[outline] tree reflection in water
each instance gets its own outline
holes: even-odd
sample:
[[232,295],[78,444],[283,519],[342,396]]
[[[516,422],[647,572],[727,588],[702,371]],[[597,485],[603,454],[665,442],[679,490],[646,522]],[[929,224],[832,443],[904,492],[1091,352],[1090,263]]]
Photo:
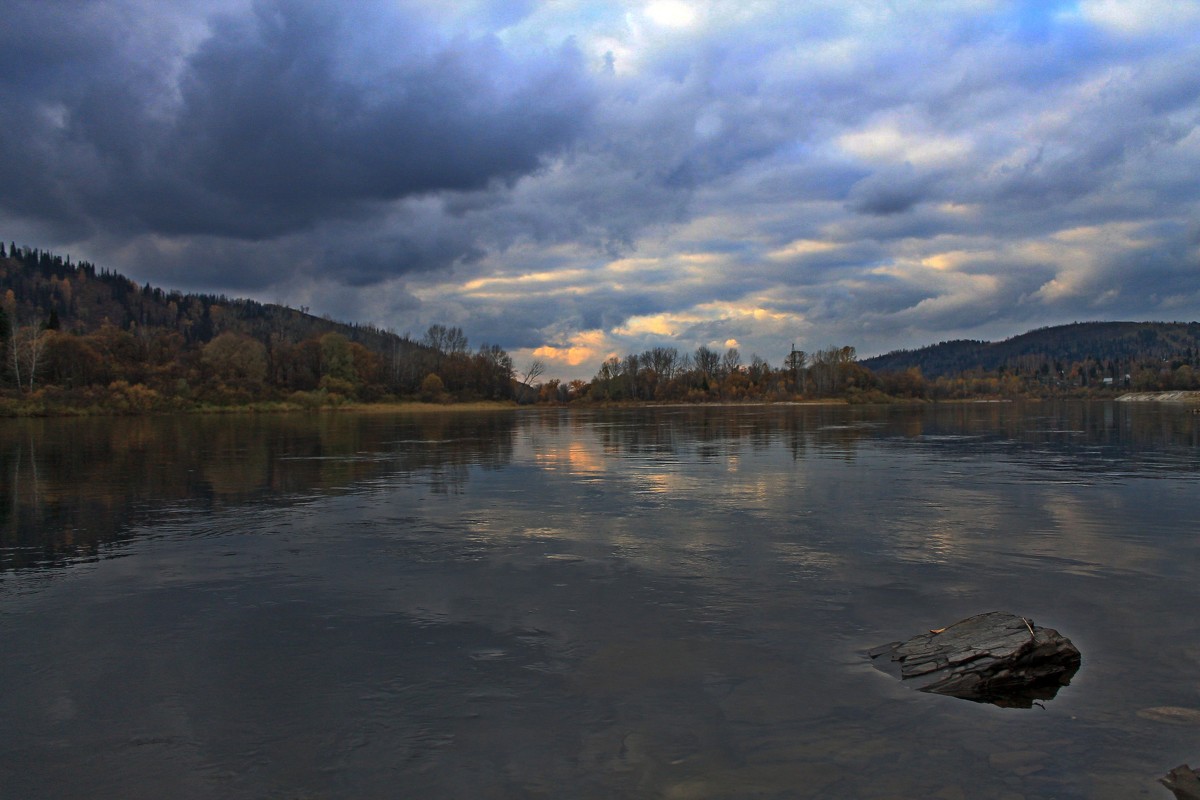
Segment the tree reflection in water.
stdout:
[[0,493],[0,570],[56,565],[98,556],[104,546],[129,540],[137,526],[168,510],[224,508],[255,501],[283,503],[315,493],[335,493],[383,476],[421,475],[434,491],[453,493],[467,480],[469,466],[498,467],[511,461],[516,416],[508,411],[475,414],[429,413],[395,416],[343,414],[236,415],[0,420],[0,471],[6,489]]

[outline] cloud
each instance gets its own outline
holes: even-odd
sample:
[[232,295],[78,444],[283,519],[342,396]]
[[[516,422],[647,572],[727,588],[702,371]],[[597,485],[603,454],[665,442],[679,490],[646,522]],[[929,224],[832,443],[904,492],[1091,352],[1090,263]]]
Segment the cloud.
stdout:
[[932,182],[929,178],[917,174],[909,163],[900,167],[882,170],[856,183],[849,191],[848,206],[857,213],[884,216],[906,212],[924,200]]
[[1076,13],[1086,21],[1122,36],[1140,36],[1180,30],[1200,24],[1200,6],[1190,2],[1175,2],[1171,0],[1082,0]]
[[[477,190],[534,172],[576,137],[590,112],[591,91],[577,51],[567,42],[549,53],[514,55],[494,36],[447,38],[420,18],[383,3],[332,4],[300,0],[263,0],[250,8],[203,19],[208,33],[185,54],[149,60],[175,64],[166,75],[139,82],[135,54],[88,45],[25,76],[14,70],[5,72],[3,90],[7,115],[21,116],[27,124],[8,128],[1,146],[8,162],[25,165],[21,192],[0,195],[0,205],[11,214],[33,212],[64,224],[169,235],[202,235],[252,240],[290,234],[329,219],[362,217],[388,202],[436,192]],[[23,4],[27,35],[66,26],[30,48],[30,60],[88,38],[83,26],[96,25],[95,40],[112,43],[120,36],[121,14],[104,15],[105,3],[79,3],[78,19]]]
[[433,321],[462,326],[475,342],[497,342],[523,358],[538,353],[575,375],[591,375],[604,355],[666,344],[687,351],[732,341],[777,363],[792,345],[855,344],[863,355],[960,336],[1012,335],[1029,327],[1094,318],[1200,317],[1200,253],[1194,220],[1200,217],[1200,49],[1195,2],[874,2],[744,3],[722,0],[419,3],[409,0],[333,4],[306,0],[152,3],[147,0],[12,1],[0,37],[0,225],[147,281],[185,288],[301,298],[318,311],[418,332]]

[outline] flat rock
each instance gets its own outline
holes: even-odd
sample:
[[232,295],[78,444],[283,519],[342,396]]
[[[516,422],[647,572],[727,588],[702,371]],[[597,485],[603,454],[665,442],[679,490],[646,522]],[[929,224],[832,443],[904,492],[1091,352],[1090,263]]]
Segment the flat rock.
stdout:
[[1178,800],[1200,800],[1200,774],[1185,764],[1174,769],[1166,776],[1159,781],[1172,792]]
[[990,612],[965,619],[944,628],[871,649],[868,654],[880,666],[893,672],[898,665],[900,679],[914,681],[915,689],[1005,706],[1030,707],[1034,701],[1052,698],[1062,686],[1066,686],[1080,666],[1081,654],[1069,640],[1054,630],[1035,625],[1032,619],[1003,612]]

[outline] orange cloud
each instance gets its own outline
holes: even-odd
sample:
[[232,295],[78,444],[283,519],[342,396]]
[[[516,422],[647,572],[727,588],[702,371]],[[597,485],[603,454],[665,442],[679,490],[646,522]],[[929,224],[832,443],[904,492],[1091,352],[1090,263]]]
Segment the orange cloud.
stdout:
[[604,343],[604,335],[602,331],[586,331],[573,336],[569,345],[565,347],[560,347],[552,345],[544,345],[532,351],[534,357],[562,363],[572,366],[577,366],[596,357]]

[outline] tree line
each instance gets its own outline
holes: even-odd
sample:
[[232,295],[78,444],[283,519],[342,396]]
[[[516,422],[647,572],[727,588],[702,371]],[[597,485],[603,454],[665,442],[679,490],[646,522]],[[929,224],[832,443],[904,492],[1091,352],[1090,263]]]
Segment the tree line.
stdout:
[[880,374],[917,376],[927,391],[937,396],[970,396],[979,394],[1046,393],[1069,393],[1084,394],[1115,390],[1200,390],[1200,322],[1090,322],[1041,328],[999,342],[949,341],[916,350],[901,350],[866,360],[865,365]]
[[830,347],[810,353],[793,349],[777,369],[759,355],[752,355],[746,363],[737,347],[731,347],[722,352],[702,346],[689,354],[670,347],[657,347],[640,353],[606,359],[591,382],[574,381],[564,387],[554,380],[542,386],[540,396],[543,401],[583,399],[594,401],[657,401],[712,402],[756,400],[761,401],[782,401],[803,398],[843,397],[853,400],[882,399],[877,378],[857,361],[855,347]]
[[[833,346],[810,353],[793,349],[777,369],[755,354],[746,364],[735,347],[720,353],[703,346],[688,355],[673,348],[655,348],[639,354],[608,358],[590,382],[574,381],[565,386],[553,381],[541,387],[541,402],[562,402],[580,399],[599,401],[667,401],[700,402],[752,400],[765,401],[842,398],[850,402],[881,402],[899,399],[922,400],[949,400],[988,397],[1024,398],[1111,396],[1130,391],[1200,390],[1200,359],[1196,348],[1186,343],[1171,350],[1109,358],[1087,355],[1072,359],[1033,351],[1008,359],[991,369],[974,367],[927,377],[919,366],[873,368],[856,358],[855,347]],[[1142,341],[1150,341],[1143,330]]]
[[461,328],[433,325],[418,339],[370,326],[341,323],[284,306],[212,295],[168,292],[44,251],[0,243],[0,414],[79,409],[134,412],[268,402],[307,406],[398,400],[441,402],[484,400],[553,403],[781,401],[828,398],[867,403],[898,398],[931,400],[994,396],[1103,395],[1132,390],[1200,389],[1200,323],[1090,323],[1040,330],[998,343],[959,341],[859,361],[854,347],[832,346],[810,352],[793,348],[776,368],[756,354],[745,361],[736,346],[721,351],[702,346],[689,353],[665,346],[606,359],[591,380],[537,382],[545,367],[536,361],[519,373],[505,349],[486,343],[473,350]]
[[433,401],[512,400],[515,396],[513,360],[500,346],[485,344],[473,350],[461,328],[433,324],[419,340],[369,326],[343,324],[282,306],[210,295],[169,292],[137,284],[125,277],[39,250],[0,245],[0,382],[11,405],[90,408],[129,412],[272,401],[315,405],[405,399]]

